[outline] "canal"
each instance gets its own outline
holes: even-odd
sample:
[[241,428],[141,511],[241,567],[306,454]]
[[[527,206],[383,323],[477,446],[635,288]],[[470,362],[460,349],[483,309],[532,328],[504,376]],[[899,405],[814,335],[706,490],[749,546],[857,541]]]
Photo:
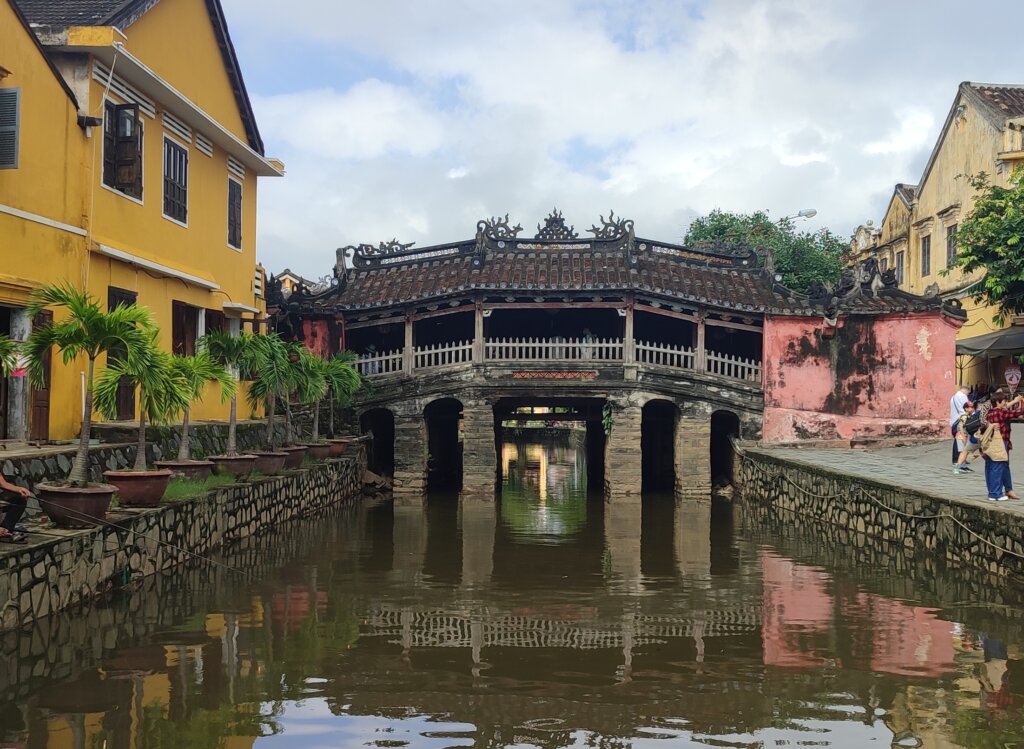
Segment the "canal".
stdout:
[[302,521],[230,548],[211,563],[130,584],[109,599],[38,622],[28,631],[0,635],[0,747],[103,749],[290,747],[869,747],[1002,747],[1024,742],[1024,610],[1011,595],[1010,584],[907,559],[885,544],[838,545],[742,502],[684,502],[655,494],[636,504],[608,505],[587,492],[585,454],[572,439],[506,441],[501,452],[503,483],[500,502],[459,503],[455,496],[432,496],[424,503],[370,502],[325,519]]

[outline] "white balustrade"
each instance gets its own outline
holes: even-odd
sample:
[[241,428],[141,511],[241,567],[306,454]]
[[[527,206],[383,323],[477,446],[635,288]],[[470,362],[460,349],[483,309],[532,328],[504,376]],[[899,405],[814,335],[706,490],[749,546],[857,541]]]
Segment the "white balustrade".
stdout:
[[416,348],[414,354],[414,369],[426,369],[455,366],[472,362],[473,346],[473,341],[465,341],[465,342],[433,344]]
[[760,384],[761,380],[761,366],[760,362],[732,355],[705,351],[706,372],[726,378],[745,381]]
[[685,346],[674,346],[670,344],[651,343],[638,340],[635,345],[637,364],[692,370],[695,369],[695,353],[693,349]]
[[489,361],[510,362],[535,362],[539,361],[562,362],[566,361],[577,362],[595,361],[600,362],[622,362],[624,341],[610,338],[547,339],[539,338],[498,338],[485,340],[485,359]]
[[370,378],[401,373],[403,369],[403,354],[402,349],[384,353],[360,356],[355,363],[357,370],[365,377]]

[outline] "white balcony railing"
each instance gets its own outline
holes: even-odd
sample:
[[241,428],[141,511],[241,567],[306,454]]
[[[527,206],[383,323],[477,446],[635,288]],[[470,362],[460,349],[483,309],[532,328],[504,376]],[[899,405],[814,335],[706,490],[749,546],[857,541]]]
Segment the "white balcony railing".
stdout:
[[745,359],[741,357],[707,351],[705,355],[705,371],[710,374],[717,375],[729,379],[741,380],[761,384],[761,363],[751,360]]
[[373,377],[399,373],[403,370],[404,360],[402,349],[376,354],[360,356],[356,362],[357,370],[365,377]]
[[416,348],[414,352],[414,369],[427,369],[460,365],[472,362],[473,346],[472,340],[453,344],[436,344]]
[[683,346],[674,346],[670,344],[649,343],[638,340],[635,345],[637,364],[692,370],[695,369],[695,353],[693,349]]
[[485,340],[485,359],[489,361],[502,362],[535,362],[539,361],[562,362],[581,362],[588,361],[619,362],[623,360],[623,348],[624,344],[622,340],[595,338],[585,339],[498,338]]

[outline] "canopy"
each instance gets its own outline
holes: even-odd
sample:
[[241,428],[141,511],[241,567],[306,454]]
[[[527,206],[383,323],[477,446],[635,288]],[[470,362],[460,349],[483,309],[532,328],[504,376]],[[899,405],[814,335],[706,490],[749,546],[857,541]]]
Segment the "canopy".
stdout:
[[1024,326],[1012,326],[1003,330],[958,341],[956,342],[956,355],[969,355],[990,358],[1018,355],[1024,353]]

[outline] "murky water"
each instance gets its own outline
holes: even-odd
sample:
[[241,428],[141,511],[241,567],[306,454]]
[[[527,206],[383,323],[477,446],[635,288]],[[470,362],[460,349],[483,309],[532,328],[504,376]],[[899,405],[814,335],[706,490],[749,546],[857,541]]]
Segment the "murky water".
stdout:
[[760,747],[998,747],[1024,745],[1024,611],[1012,586],[935,568],[928,559],[909,564],[890,546],[832,546],[816,528],[800,529],[741,504],[675,503],[653,496],[637,507],[609,506],[586,495],[582,455],[567,444],[506,444],[501,458],[508,477],[500,503],[463,504],[441,496],[421,506],[366,505],[330,519],[298,524],[228,551],[220,561],[252,573],[251,581],[212,565],[149,581],[102,604],[42,622],[31,632],[0,637],[0,747],[160,748],[175,747]]

